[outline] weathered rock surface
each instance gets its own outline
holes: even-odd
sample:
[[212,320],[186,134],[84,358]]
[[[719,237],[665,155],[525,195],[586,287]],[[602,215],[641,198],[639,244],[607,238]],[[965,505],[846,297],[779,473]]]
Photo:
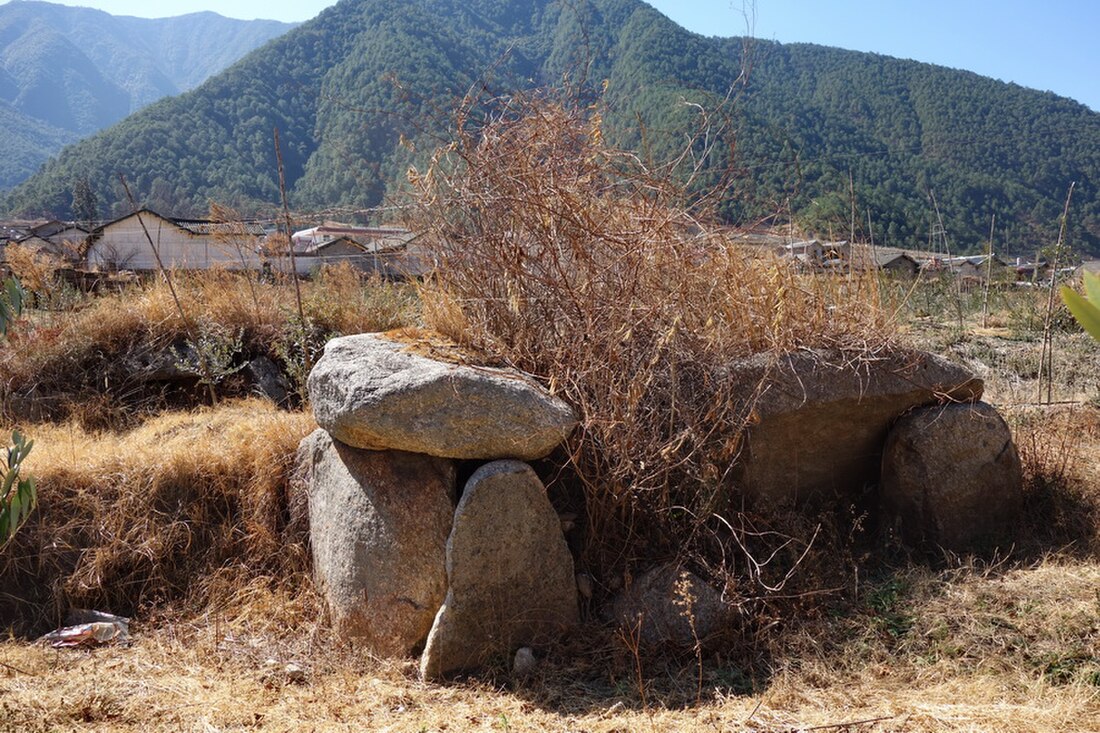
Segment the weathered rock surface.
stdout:
[[964,368],[929,353],[897,350],[882,356],[853,363],[837,352],[801,351],[774,358],[762,354],[731,365],[730,376],[748,398],[760,391],[753,406],[753,420],[735,472],[741,485],[748,493],[776,500],[795,501],[823,495],[852,495],[879,478],[882,448],[890,425],[901,415],[914,407],[947,402],[970,402],[980,399],[984,383]]
[[545,643],[557,638],[579,619],[572,558],[561,531],[559,518],[547,498],[544,487],[532,469],[522,462],[512,460],[489,463],[477,470],[468,482],[455,514],[453,529],[447,542],[446,562],[448,585],[447,596],[434,622],[421,659],[421,676],[436,680],[456,671],[475,668],[495,656],[509,657],[516,648]]
[[182,340],[165,349],[148,350],[144,349],[131,352],[123,357],[121,370],[135,382],[141,383],[152,382],[194,382],[201,376],[200,357],[194,346]]
[[958,404],[919,409],[901,418],[890,432],[884,449],[881,487],[884,504],[896,516],[904,540],[913,546],[938,547],[958,551],[988,549],[998,544],[1011,541],[1022,509],[1022,475],[1020,462],[1008,425],[992,406],[979,402],[971,405]]
[[298,454],[308,460],[309,516],[315,576],[329,606],[335,627],[343,635],[356,637],[366,649],[380,656],[406,656],[424,641],[446,593],[446,545],[454,510],[455,468],[450,460],[394,451],[374,452],[348,447],[319,429],[304,440]]
[[249,381],[253,391],[265,397],[278,405],[285,405],[289,399],[291,387],[290,381],[274,361],[264,355],[249,360],[243,367],[243,374]]
[[619,629],[638,642],[640,649],[646,652],[694,650],[697,645],[702,650],[726,632],[733,617],[732,609],[722,601],[720,592],[692,573],[672,562],[652,568],[637,578],[631,586],[618,595],[612,606],[612,612]]
[[457,459],[514,458],[532,460],[546,456],[569,435],[577,421],[568,405],[519,372],[446,363],[415,354],[404,344],[396,343],[378,334],[363,334],[332,339],[309,376],[308,391],[318,424],[344,443],[366,449],[395,449]]

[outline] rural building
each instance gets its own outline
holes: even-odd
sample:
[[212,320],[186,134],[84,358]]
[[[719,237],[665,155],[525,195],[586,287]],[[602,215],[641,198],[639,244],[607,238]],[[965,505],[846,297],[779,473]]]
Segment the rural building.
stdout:
[[863,244],[854,244],[847,248],[847,263],[853,271],[860,272],[876,271],[904,279],[915,278],[920,270],[920,261],[910,253],[900,249],[888,247],[879,247]]
[[1076,270],[1074,274],[1074,277],[1079,280],[1083,279],[1083,275],[1086,273],[1100,277],[1100,260],[1090,260],[1082,263]]
[[32,225],[22,221],[0,221],[0,245],[6,245],[9,241],[14,241],[27,236]]
[[1039,281],[1048,280],[1050,276],[1050,265],[1046,261],[1030,262],[1017,257],[1013,268],[1018,282]]
[[262,267],[260,244],[266,232],[261,224],[254,222],[216,222],[205,220],[169,218],[145,208],[100,226],[88,236],[83,259],[89,269],[148,271],[158,270],[157,255],[165,269],[207,269],[215,267],[230,269],[258,269]]
[[359,246],[361,251],[378,251],[398,248],[412,238],[412,233],[405,229],[394,227],[361,227],[331,222],[297,232],[291,235],[297,255],[298,248],[319,247],[330,241],[342,238]]
[[983,283],[989,277],[995,278],[1006,269],[1006,264],[994,255],[977,255],[975,256],[966,256],[954,257],[943,260],[944,266],[965,282],[972,282]]
[[74,223],[55,221],[50,221],[29,229],[26,236],[15,241],[19,245],[58,257],[70,262],[77,262],[80,258],[90,231]]
[[79,258],[89,231],[73,223],[50,220],[52,221],[23,222],[13,221],[0,223],[0,246],[15,244],[38,252],[42,252],[74,262]]
[[391,227],[356,227],[338,224],[326,224],[293,234],[295,262],[299,274],[309,274],[324,265],[347,263],[360,270],[392,279],[423,276],[429,269],[424,254],[415,243],[416,236],[409,230]]
[[776,249],[776,253],[782,257],[794,257],[807,264],[820,263],[824,261],[825,250],[821,243],[817,240],[808,240],[779,245]]

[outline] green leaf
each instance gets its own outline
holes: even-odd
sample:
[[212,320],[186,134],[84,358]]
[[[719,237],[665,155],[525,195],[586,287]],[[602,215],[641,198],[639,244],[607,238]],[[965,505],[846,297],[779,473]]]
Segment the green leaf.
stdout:
[[1070,311],[1085,330],[1095,339],[1100,341],[1100,308],[1096,304],[1091,303],[1078,293],[1067,286],[1062,286],[1061,293],[1063,299]]
[[1089,301],[1094,305],[1100,307],[1100,275],[1096,275],[1089,273],[1085,273],[1083,279],[1084,279],[1085,291]]
[[25,298],[25,292],[18,280],[12,277],[8,277],[4,282],[4,287],[7,301],[15,315],[19,315],[22,311]]
[[17,490],[10,499],[8,506],[11,526],[15,528],[19,527],[21,520],[23,504],[22,498]]

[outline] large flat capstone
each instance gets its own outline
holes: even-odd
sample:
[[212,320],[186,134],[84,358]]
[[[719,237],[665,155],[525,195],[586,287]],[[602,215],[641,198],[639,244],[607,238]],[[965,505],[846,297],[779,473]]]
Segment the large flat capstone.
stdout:
[[344,444],[371,450],[399,450],[457,459],[517,458],[529,461],[546,456],[569,435],[577,421],[569,406],[546,391],[531,378],[517,371],[450,364],[415,354],[407,344],[394,342],[379,334],[365,334],[332,339],[308,378],[309,396],[318,424]]
[[783,501],[798,501],[818,496],[857,495],[864,485],[878,481],[883,447],[890,426],[900,416],[914,407],[955,402],[972,402],[980,399],[984,383],[963,367],[923,351],[895,350],[876,357],[863,356],[854,360],[838,352],[809,350],[774,356],[762,355],[732,363],[729,374],[751,406],[751,420],[736,471],[740,486],[751,495]]
[[455,513],[453,529],[447,543],[446,565],[448,584],[447,596],[435,619],[421,659],[421,675],[426,679],[438,679],[458,671],[477,667],[497,656],[510,658],[517,648],[551,642],[578,622],[577,594],[572,559],[562,533],[560,521],[534,471],[523,462],[508,460],[485,464],[470,477]]
[[299,460],[308,461],[309,515],[315,577],[328,605],[336,630],[377,656],[407,656],[423,643],[446,593],[446,547],[454,509],[455,469],[452,461],[397,451],[373,452],[346,446],[319,429],[305,439],[299,450]]

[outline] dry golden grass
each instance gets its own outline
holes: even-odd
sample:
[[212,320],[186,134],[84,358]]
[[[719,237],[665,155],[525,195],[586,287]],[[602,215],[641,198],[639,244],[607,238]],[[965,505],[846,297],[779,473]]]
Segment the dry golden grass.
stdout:
[[44,251],[40,251],[23,245],[12,244],[5,247],[5,264],[12,274],[17,277],[26,289],[33,292],[44,292],[54,286],[54,275],[64,264],[61,258]]
[[[22,617],[49,626],[69,604],[135,614],[133,647],[57,652],[14,638],[0,644],[0,731],[105,730],[195,730],[590,731],[793,731],[822,725],[850,731],[1004,731],[1100,731],[1100,549],[1083,538],[1078,549],[1029,560],[1044,545],[1062,549],[1073,533],[1100,529],[1060,520],[1050,533],[1000,564],[950,557],[939,571],[920,564],[864,562],[865,573],[823,607],[809,606],[804,617],[790,616],[767,638],[757,669],[743,669],[728,658],[704,659],[701,688],[694,661],[644,660],[646,695],[639,694],[631,657],[597,625],[556,651],[529,682],[514,681],[502,667],[452,686],[419,683],[414,662],[385,662],[365,657],[332,634],[309,582],[302,525],[284,486],[297,439],[314,427],[310,418],[251,401],[191,412],[165,414],[125,433],[85,433],[75,424],[31,426],[37,444],[29,468],[43,480],[42,506],[0,573],[5,591],[27,570],[55,597],[18,605]],[[1100,507],[1100,477],[1093,459],[1100,453],[1100,411],[1079,409],[1028,416],[1034,450],[1025,450],[1031,497],[1067,509],[1066,492],[1081,506]],[[281,671],[288,662],[301,666],[306,679],[295,684]]]
[[196,610],[230,597],[259,577],[276,584],[297,582],[308,566],[303,498],[292,493],[289,478],[298,441],[315,427],[309,414],[284,412],[258,399],[190,412],[165,414],[127,433],[85,432],[75,423],[26,427],[36,444],[24,468],[38,481],[39,508],[0,557],[0,579],[6,592],[0,598],[0,615],[23,629],[50,627],[71,607],[101,607],[125,614],[171,605]]
[[[187,394],[167,403],[156,387],[136,381],[128,362],[138,357],[166,352],[189,336],[165,281],[156,278],[120,292],[87,299],[78,309],[37,314],[17,324],[6,348],[0,350],[0,380],[5,386],[5,408],[9,421],[26,419],[21,406],[32,403],[36,412],[54,419],[75,415],[90,425],[132,425],[140,414],[161,409],[167,404],[193,404],[203,397]],[[295,377],[304,364],[303,349],[315,354],[331,335],[385,330],[415,324],[417,304],[414,286],[364,278],[347,265],[321,271],[316,279],[303,285],[303,298],[308,327],[298,325],[292,284],[256,282],[251,275],[222,271],[174,274],[174,282],[184,311],[198,336],[211,333],[228,343],[237,341],[249,358],[265,354],[280,363]],[[13,404],[11,395],[23,396]]]
[[[59,652],[11,640],[0,645],[0,730],[161,730],[590,731],[794,731],[822,725],[849,731],[1000,731],[1043,733],[1100,730],[1100,688],[1081,671],[1071,678],[1053,676],[1044,660],[1076,647],[1100,660],[1096,625],[1100,563],[1066,565],[1053,561],[1000,574],[972,568],[937,574],[916,569],[907,575],[904,601],[915,625],[898,640],[876,628],[872,611],[807,629],[790,641],[772,679],[752,694],[731,691],[727,672],[708,664],[701,700],[696,704],[693,669],[685,669],[683,679],[651,682],[645,707],[629,678],[610,679],[585,660],[557,660],[527,682],[511,681],[506,674],[441,687],[418,682],[414,663],[385,662],[361,657],[316,629],[299,600],[264,591],[250,600],[265,610],[283,609],[281,616],[244,615],[239,607],[186,624],[136,625],[134,647]],[[306,672],[303,683],[293,684],[280,670],[294,662]],[[875,719],[874,724],[841,725]]]

